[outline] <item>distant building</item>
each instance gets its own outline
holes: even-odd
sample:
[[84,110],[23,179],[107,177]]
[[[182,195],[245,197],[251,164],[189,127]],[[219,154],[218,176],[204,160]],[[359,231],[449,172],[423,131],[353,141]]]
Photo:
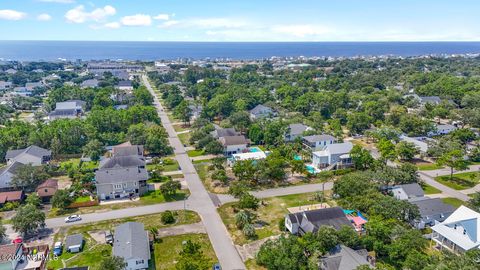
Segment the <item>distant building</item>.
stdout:
[[49,120],[53,120],[65,118],[70,118],[70,119],[79,117],[85,113],[86,106],[86,102],[85,101],[77,100],[69,100],[67,101],[62,102],[58,102],[57,101],[55,110],[50,113],[49,116]]
[[14,162],[0,169],[0,191],[11,191],[15,189],[15,188],[11,183],[14,176],[18,168],[25,165],[19,162]]
[[133,85],[131,81],[127,80],[122,80],[124,81],[119,81],[117,85],[114,87],[120,90],[127,91],[133,91]]
[[210,132],[210,134],[213,138],[217,139],[221,137],[232,136],[237,136],[241,135],[234,129],[236,128],[224,128],[216,127],[214,131]]
[[0,82],[0,90],[7,90],[11,88],[12,87],[12,83],[11,82],[1,81]]
[[144,229],[144,225],[142,223],[134,222],[128,222],[120,225],[115,228],[113,250],[113,256],[121,257],[127,265],[125,269],[130,270],[145,269],[149,269],[149,260],[151,259],[150,246],[150,242],[148,232]]
[[295,124],[290,124],[287,129],[285,136],[285,141],[289,142],[293,141],[297,138],[301,138],[304,132],[308,130],[311,130],[311,128],[303,124],[299,123],[293,123]]
[[33,145],[23,149],[12,150],[8,150],[5,157],[7,164],[11,164],[15,162],[19,162],[23,164],[31,164],[34,166],[39,166],[48,163],[51,159],[52,152],[49,150]]
[[258,151],[254,152],[249,152],[243,153],[233,154],[231,159],[228,160],[228,162],[230,166],[234,165],[236,161],[253,160],[261,160],[266,158],[267,156],[265,152],[263,151]]
[[256,107],[249,111],[250,115],[250,118],[253,120],[265,118],[269,118],[275,116],[275,113],[273,109],[269,107],[260,104],[256,106]]
[[424,105],[428,103],[432,105],[438,105],[442,102],[441,101],[440,97],[436,96],[419,96],[420,102],[423,106]]
[[429,147],[426,141],[420,140],[416,138],[410,137],[404,135],[400,135],[400,140],[410,143],[413,143],[419,150],[421,154],[426,154],[428,150]]
[[453,125],[447,124],[437,124],[435,127],[435,131],[429,132],[428,136],[432,136],[445,135],[457,130],[457,127]]
[[348,226],[353,228],[351,221],[347,217],[342,208],[338,207],[334,207],[330,208],[326,208],[287,214],[285,217],[285,227],[293,234],[298,235],[302,235],[306,233],[310,232],[314,233],[318,231],[321,226],[329,226],[333,227],[338,230],[343,226]]
[[146,182],[149,177],[146,167],[146,163],[143,154],[143,146],[133,145],[123,145],[113,147],[112,153],[112,157],[105,159],[100,162],[99,168],[95,173],[96,186],[98,197],[103,200],[128,197],[132,195],[143,195],[147,190],[147,186]]
[[44,87],[45,87],[43,83],[41,82],[29,82],[31,83],[26,83],[25,86],[26,90],[30,92],[34,91],[35,90],[40,89]]
[[81,83],[81,87],[82,89],[87,88],[97,88],[99,85],[99,81],[96,79],[90,79],[86,80]]

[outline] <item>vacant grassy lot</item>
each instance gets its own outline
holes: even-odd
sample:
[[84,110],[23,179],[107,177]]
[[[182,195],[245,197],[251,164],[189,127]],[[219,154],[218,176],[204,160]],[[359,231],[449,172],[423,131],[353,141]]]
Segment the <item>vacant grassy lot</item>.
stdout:
[[[299,194],[268,198],[263,200],[263,202],[255,213],[257,216],[257,222],[263,224],[261,227],[256,229],[257,239],[247,239],[239,229],[235,226],[235,211],[234,209],[237,203],[228,203],[221,206],[218,210],[223,221],[230,233],[235,244],[243,245],[254,240],[261,239],[274,235],[280,234],[279,225],[278,227],[279,222],[284,220],[284,217],[288,212],[287,208],[297,206],[316,204],[320,202],[315,201],[313,197],[314,193],[306,193],[304,194]],[[327,202],[331,205],[334,205],[334,202]]]
[[189,145],[190,133],[182,133],[177,135],[181,142],[185,145]]
[[422,187],[423,190],[425,194],[436,194],[441,193],[441,191],[434,187],[427,184],[423,184]]
[[201,156],[205,154],[204,150],[189,150],[191,151],[187,151],[188,156],[191,157],[196,157]]
[[211,260],[212,265],[218,261],[209,240],[208,236],[205,234],[187,234],[183,235],[173,236],[162,238],[160,243],[155,243],[154,245],[155,265],[157,270],[167,270],[174,269],[177,261],[179,257],[179,254],[182,250],[182,242],[185,241],[190,240],[201,245],[203,254]]
[[464,202],[463,201],[456,198],[443,198],[442,201],[447,204],[451,205],[456,208],[457,208],[462,205],[466,203]]
[[474,187],[475,186],[480,183],[480,173],[478,172],[468,172],[466,173],[462,173],[454,174],[452,179],[451,180],[450,175],[440,176],[436,177],[435,180],[445,185],[457,190],[462,190]]
[[435,170],[443,168],[443,167],[436,165],[438,164],[432,163],[420,163],[416,164],[417,168],[422,171]]

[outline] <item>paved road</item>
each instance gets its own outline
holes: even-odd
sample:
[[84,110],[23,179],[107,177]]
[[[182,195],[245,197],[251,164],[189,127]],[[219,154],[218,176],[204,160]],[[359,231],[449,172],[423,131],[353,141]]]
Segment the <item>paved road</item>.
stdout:
[[445,197],[452,197],[457,198],[463,201],[468,201],[470,198],[465,194],[459,191],[455,190],[440,183],[436,181],[432,177],[425,173],[425,171],[419,171],[419,175],[420,177],[425,183],[438,189],[444,194],[448,196]]
[[[442,169],[426,171],[422,171],[422,173],[431,178],[434,178],[438,176],[449,175],[450,175],[450,168],[442,168]],[[480,165],[471,165],[467,170],[459,171],[454,170],[454,173],[478,172],[480,172]],[[480,184],[479,184],[474,187],[469,189],[458,191],[459,192],[463,194],[471,194],[480,191]]]
[[190,159],[186,153],[184,146],[178,138],[176,133],[169,119],[152,88],[146,76],[144,74],[142,78],[145,85],[154,97],[154,104],[161,119],[162,123],[168,134],[170,144],[174,149],[175,155],[184,175],[191,193],[187,203],[189,209],[196,211],[200,215],[216,254],[223,269],[231,270],[238,269],[244,269],[246,268],[232,241],[226,228],[216,210],[216,208],[198,175]]

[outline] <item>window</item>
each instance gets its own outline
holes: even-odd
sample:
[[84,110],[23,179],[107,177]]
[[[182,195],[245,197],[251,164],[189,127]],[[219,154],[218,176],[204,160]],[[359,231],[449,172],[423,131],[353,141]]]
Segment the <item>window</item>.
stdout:
[[134,186],[137,186],[137,182],[134,182]]
[[121,189],[122,187],[122,185],[120,184],[116,184],[113,186],[117,189]]
[[123,183],[123,186],[124,188],[127,187],[127,183]]
[[49,191],[46,189],[43,191],[46,193]]

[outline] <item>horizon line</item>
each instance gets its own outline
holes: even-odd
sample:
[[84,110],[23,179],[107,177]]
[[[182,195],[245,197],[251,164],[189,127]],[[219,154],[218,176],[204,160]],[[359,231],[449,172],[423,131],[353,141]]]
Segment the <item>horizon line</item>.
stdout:
[[416,41],[401,40],[395,41],[383,41],[379,40],[375,41],[192,41],[172,40],[168,41],[146,40],[8,40],[4,40],[0,39],[0,42],[133,42],[141,42],[160,43],[158,42],[167,43],[480,43],[480,40],[463,41],[453,40],[438,40]]

